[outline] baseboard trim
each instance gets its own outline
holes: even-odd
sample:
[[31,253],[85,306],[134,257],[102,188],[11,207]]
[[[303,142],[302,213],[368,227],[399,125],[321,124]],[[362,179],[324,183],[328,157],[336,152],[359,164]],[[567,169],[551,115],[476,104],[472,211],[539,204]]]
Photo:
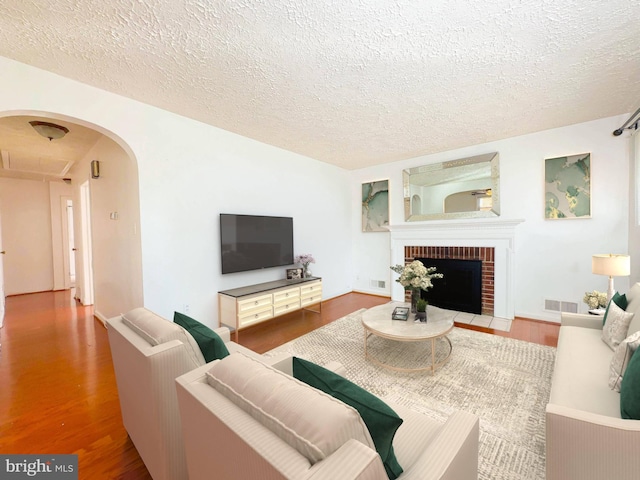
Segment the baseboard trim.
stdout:
[[549,323],[560,324],[559,312],[555,313],[551,313],[547,315],[541,315],[538,313],[516,312],[514,317],[517,317],[531,320],[535,320]]
[[107,317],[106,317],[99,312],[95,311],[94,312],[94,317],[100,321],[106,329],[106,323]]
[[364,290],[358,290],[354,289],[351,293],[356,293],[363,294],[380,297],[391,298],[389,293],[387,292],[382,292],[384,293]]

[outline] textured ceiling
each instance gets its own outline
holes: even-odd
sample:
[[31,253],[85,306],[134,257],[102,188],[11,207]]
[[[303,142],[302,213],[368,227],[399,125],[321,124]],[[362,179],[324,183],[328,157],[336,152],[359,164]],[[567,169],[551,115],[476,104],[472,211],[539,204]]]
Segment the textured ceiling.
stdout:
[[634,111],[640,102],[640,3],[636,0],[450,0],[24,0],[0,1],[0,51],[1,55],[271,144],[350,169],[432,153]]

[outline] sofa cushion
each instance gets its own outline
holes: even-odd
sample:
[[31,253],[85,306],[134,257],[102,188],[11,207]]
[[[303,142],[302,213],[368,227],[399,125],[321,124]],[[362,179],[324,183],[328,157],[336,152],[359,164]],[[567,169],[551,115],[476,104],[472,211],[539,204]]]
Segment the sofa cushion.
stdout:
[[627,299],[626,294],[621,294],[616,291],[611,300],[607,305],[603,319],[603,326],[606,322],[608,313],[611,302],[612,302],[619,306],[622,310],[626,310],[628,303]]
[[379,398],[343,377],[318,365],[303,359],[293,357],[293,376],[297,379],[334,397],[353,407],[359,412],[367,427],[390,480],[396,479],[403,471],[396,458],[393,447],[394,436],[403,421],[394,410]]
[[205,325],[188,316],[178,312],[174,312],[174,323],[184,327],[191,335],[199,346],[204,358],[207,363],[217,359],[221,359],[230,354],[223,340],[215,332]]
[[561,326],[559,335],[549,403],[612,417],[620,417],[620,397],[618,393],[608,387],[609,367],[613,351],[601,340],[601,330],[576,326]]
[[615,349],[628,335],[629,324],[634,315],[632,312],[626,312],[622,309],[614,302],[612,300],[609,305],[605,323],[602,332],[602,339],[611,349]]
[[626,294],[626,296],[628,303],[626,310],[628,312],[635,313],[634,318],[630,324],[628,333],[629,335],[636,332],[636,331],[640,331],[640,282],[634,284]]
[[123,323],[125,324],[148,342],[151,346],[156,346],[172,340],[179,340],[184,345],[186,354],[190,357],[196,366],[204,365],[205,361],[199,347],[193,338],[183,327],[165,319],[143,307],[139,307],[121,315]]
[[619,392],[622,379],[625,371],[632,356],[640,344],[640,331],[632,334],[625,339],[620,344],[615,350],[611,361],[610,368],[609,387],[614,390]]
[[640,355],[634,354],[631,359],[621,383],[620,396],[620,414],[623,419],[633,419],[640,420]]
[[214,388],[285,441],[311,462],[315,463],[329,456],[350,439],[354,439],[374,449],[375,447],[365,424],[357,411],[344,403],[285,374],[257,360],[240,353],[233,353],[221,360],[214,361],[211,368],[207,373],[207,382]]

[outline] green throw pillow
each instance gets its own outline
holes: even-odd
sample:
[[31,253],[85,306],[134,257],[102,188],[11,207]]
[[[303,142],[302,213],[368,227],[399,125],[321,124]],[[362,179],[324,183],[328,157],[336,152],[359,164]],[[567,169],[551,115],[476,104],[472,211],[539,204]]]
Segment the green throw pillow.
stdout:
[[390,480],[396,479],[403,471],[395,456],[392,444],[395,433],[403,421],[392,409],[376,396],[370,393],[341,376],[333,372],[308,361],[293,357],[293,377],[328,394],[354,408],[358,411],[369,431],[377,451],[381,458],[388,476]]
[[[613,296],[611,300],[612,301],[618,305],[621,309],[626,311],[627,305],[628,307],[628,302],[625,294],[620,295],[617,291]],[[603,326],[606,322],[607,316],[608,315],[610,302],[607,304],[607,308],[606,308],[603,320]]]
[[178,312],[174,312],[174,323],[182,326],[190,333],[200,348],[206,363],[210,362],[217,359],[222,359],[230,354],[223,340],[212,330],[208,327],[192,318]]
[[620,390],[620,405],[621,417],[624,419],[633,419],[640,420],[640,355],[637,350],[633,354],[622,379]]

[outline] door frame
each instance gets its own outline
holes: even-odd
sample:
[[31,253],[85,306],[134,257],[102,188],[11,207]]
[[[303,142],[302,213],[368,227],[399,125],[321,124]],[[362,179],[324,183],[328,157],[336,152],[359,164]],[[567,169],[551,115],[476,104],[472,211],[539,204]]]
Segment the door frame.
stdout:
[[80,222],[81,244],[80,253],[82,260],[82,270],[83,272],[79,300],[84,305],[94,305],[93,261],[92,259],[91,218],[91,206],[90,183],[88,180],[80,184]]

